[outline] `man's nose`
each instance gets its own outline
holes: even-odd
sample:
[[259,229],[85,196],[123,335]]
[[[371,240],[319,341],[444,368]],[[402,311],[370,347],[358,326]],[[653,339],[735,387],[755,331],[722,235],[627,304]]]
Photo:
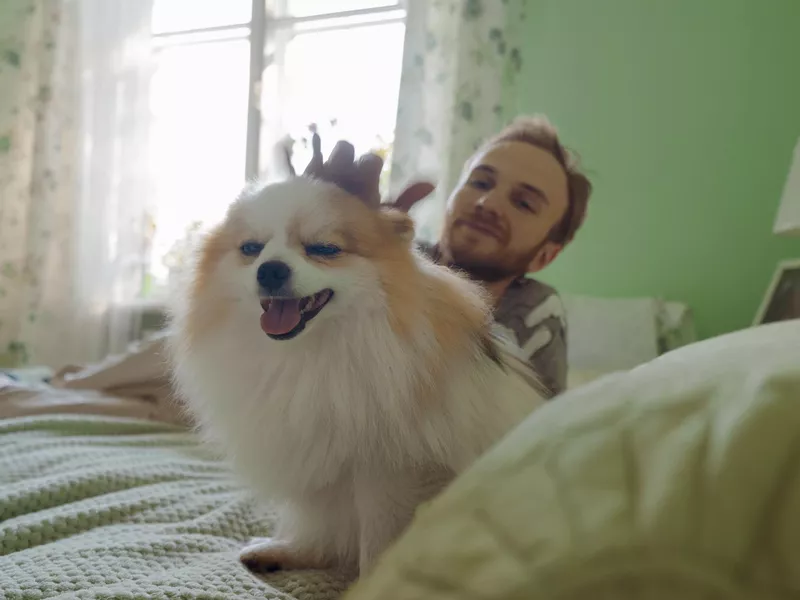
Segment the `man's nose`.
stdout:
[[498,214],[499,205],[501,201],[501,193],[496,189],[487,192],[480,197],[477,203],[477,210],[481,212],[488,212],[494,214]]

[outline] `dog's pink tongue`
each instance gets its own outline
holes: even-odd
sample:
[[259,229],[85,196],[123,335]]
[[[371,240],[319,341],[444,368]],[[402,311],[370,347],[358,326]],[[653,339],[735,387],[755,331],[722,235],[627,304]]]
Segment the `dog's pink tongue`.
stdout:
[[280,335],[288,333],[300,323],[301,317],[299,306],[299,299],[281,300],[273,299],[266,310],[262,313],[260,321],[261,327],[265,333],[275,335]]

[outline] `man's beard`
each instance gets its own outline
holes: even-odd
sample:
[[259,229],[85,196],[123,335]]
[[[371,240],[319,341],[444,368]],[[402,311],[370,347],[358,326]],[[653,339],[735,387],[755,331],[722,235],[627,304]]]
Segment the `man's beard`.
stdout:
[[492,264],[474,262],[467,260],[462,261],[454,261],[451,266],[467,275],[469,278],[479,282],[492,283],[509,279],[513,279],[524,274],[525,269],[520,270],[516,269],[512,270],[505,266],[500,266]]
[[523,255],[518,255],[501,261],[476,259],[459,252],[452,252],[452,261],[450,266],[463,272],[473,280],[490,284],[505,280],[515,279],[526,274],[530,264],[537,255],[546,241]]

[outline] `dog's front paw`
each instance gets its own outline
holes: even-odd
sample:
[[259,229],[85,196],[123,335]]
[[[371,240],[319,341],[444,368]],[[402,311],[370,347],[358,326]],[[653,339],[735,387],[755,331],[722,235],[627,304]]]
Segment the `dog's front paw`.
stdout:
[[261,573],[282,570],[315,569],[328,567],[322,561],[295,547],[289,542],[273,538],[254,538],[239,553],[239,561],[251,571]]

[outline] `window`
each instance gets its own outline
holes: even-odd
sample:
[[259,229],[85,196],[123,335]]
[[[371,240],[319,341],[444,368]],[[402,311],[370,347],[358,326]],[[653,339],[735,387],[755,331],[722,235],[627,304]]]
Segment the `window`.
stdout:
[[328,151],[336,139],[349,139],[359,153],[377,149],[389,159],[394,135],[405,29],[405,11],[400,2],[387,0],[191,0],[154,0],[152,28],[156,68],[151,87],[152,129],[151,135],[154,183],[150,263],[143,288],[144,297],[157,298],[167,291],[172,276],[181,268],[196,237],[224,216],[227,207],[249,177],[281,177],[276,150],[279,144],[289,145],[298,170],[309,161],[309,125],[317,125]]

